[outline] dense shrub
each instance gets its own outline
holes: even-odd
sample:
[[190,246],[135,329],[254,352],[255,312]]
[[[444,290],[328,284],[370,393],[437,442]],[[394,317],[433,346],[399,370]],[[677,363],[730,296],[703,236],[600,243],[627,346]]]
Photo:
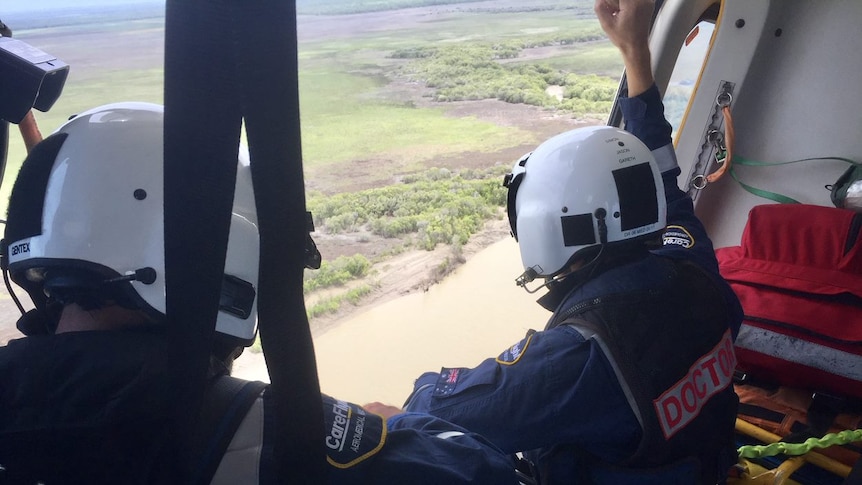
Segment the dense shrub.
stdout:
[[480,0],[395,0],[357,1],[346,2],[342,0],[297,0],[296,5],[297,13],[301,14],[318,15],[348,14],[400,9],[434,5],[439,5],[476,2]]
[[[550,36],[528,41],[510,41],[493,44],[473,44],[402,49],[393,53],[391,57],[413,59],[400,72],[413,82],[421,82],[435,90],[431,98],[439,102],[491,99],[497,99],[505,102],[525,104],[570,112],[576,116],[605,116],[609,113],[619,80],[601,76],[572,74],[540,63],[523,63],[503,64],[498,60],[516,58],[524,48],[595,41],[603,38],[603,34],[598,29],[569,36]],[[563,86],[564,92],[562,101],[548,94],[547,89],[551,86]]]
[[[461,173],[447,169],[433,168],[423,172],[404,177],[400,183],[384,187],[326,197],[319,194],[311,194],[307,205],[314,215],[316,228],[331,234],[366,230],[376,235],[389,238],[415,234],[418,246],[430,250],[438,244],[466,243],[482,226],[486,220],[497,216],[506,199],[506,190],[502,185],[502,174],[509,170],[504,165],[482,171],[474,169]],[[314,282],[306,280],[307,290],[334,284],[341,284],[348,279],[344,274],[348,261],[338,258],[331,266],[324,264]]]
[[366,276],[371,267],[371,263],[363,255],[357,254],[353,256],[340,256],[331,262],[323,261],[319,270],[308,270],[305,272],[303,288],[306,293],[317,289],[343,285],[349,281]]

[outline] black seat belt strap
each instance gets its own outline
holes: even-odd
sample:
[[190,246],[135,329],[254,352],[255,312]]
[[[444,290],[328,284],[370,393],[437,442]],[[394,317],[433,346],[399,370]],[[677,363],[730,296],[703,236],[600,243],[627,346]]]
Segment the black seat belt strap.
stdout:
[[175,384],[178,395],[174,433],[192,433],[190,422],[200,409],[225,257],[241,122],[246,121],[260,236],[261,261],[258,289],[259,330],[272,385],[269,391],[276,402],[275,463],[280,481],[295,483],[321,483],[326,464],[323,443],[323,417],[313,349],[304,303],[302,284],[307,232],[299,123],[295,2],[280,0],[167,0],[165,74],[165,229],[167,304],[171,342],[170,357],[177,371]]
[[[230,13],[224,1],[168,0],[166,6],[165,51],[164,180],[164,216],[166,305],[169,359],[174,373],[170,389],[174,392],[176,405],[172,419],[172,443],[179,444],[194,433],[194,424],[202,403],[216,319],[229,231],[242,118],[236,93],[231,57],[231,42],[223,27]],[[190,459],[187,449],[177,446],[171,457],[173,469],[167,471],[174,483],[192,483],[187,476],[180,477]]]
[[[275,445],[281,477],[302,467],[304,474],[293,477],[294,483],[320,484],[325,470],[323,411],[310,329],[308,323],[302,288],[309,228],[306,210],[299,118],[299,97],[295,2],[280,0],[260,0],[253,2],[237,0],[233,23],[242,55],[237,57],[238,80],[249,146],[259,224],[261,256],[259,302],[261,341],[272,384],[270,391],[277,404]],[[279,19],[266,21],[267,16]]]

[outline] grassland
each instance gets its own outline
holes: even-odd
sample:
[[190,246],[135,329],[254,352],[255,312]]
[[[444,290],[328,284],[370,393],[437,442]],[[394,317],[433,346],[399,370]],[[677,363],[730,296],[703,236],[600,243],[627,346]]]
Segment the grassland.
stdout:
[[405,8],[438,5],[475,2],[480,0],[374,0],[356,1],[334,0],[298,0],[296,3],[298,12],[302,14],[321,15],[348,14],[353,13],[395,10]]
[[300,91],[309,95],[302,97],[304,165],[309,169],[379,156],[397,157],[407,165],[420,166],[443,154],[473,150],[487,151],[532,139],[529,134],[468,118],[458,119],[446,118],[443,107],[419,109],[410,101],[384,100],[381,95],[388,81],[384,77],[338,72],[336,66],[326,62],[317,62],[314,67],[302,69]]

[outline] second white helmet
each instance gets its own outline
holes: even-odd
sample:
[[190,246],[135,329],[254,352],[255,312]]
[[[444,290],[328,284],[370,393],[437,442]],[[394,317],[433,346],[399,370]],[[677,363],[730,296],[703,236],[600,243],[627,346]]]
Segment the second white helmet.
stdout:
[[651,151],[631,133],[610,126],[595,126],[568,131],[549,139],[518,161],[504,183],[509,190],[507,207],[511,231],[518,242],[525,271],[518,284],[524,284],[538,277],[549,278],[565,274],[579,252],[600,245],[616,245],[653,238],[664,230],[666,222],[666,205],[661,175]]
[[[95,291],[114,291],[157,319],[163,318],[165,311],[165,279],[163,181],[163,107],[146,103],[118,103],[102,106],[79,114],[34,148],[22,167],[10,198],[6,230],[7,254],[11,278],[30,293],[37,308],[45,304],[45,296],[51,288],[92,286]],[[248,156],[241,152],[237,167],[237,178],[220,307],[215,331],[250,345],[256,334],[256,289],[258,281],[259,246],[256,211]]]

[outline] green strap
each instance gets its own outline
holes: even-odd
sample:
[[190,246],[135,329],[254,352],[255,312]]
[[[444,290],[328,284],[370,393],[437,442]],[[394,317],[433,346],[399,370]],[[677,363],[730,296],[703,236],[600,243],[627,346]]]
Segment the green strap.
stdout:
[[845,430],[838,433],[831,433],[827,434],[821,438],[810,438],[801,443],[789,443],[779,442],[766,445],[751,445],[741,446],[738,450],[740,458],[759,458],[775,456],[782,454],[790,456],[797,456],[806,454],[816,448],[822,449],[835,445],[843,445],[859,441],[862,441],[862,429],[855,430]]
[[[744,158],[736,155],[733,161],[734,165],[750,166],[755,167],[766,167],[786,165],[796,163],[820,160],[830,160],[841,161],[853,165],[857,165],[860,163],[851,159],[840,157],[814,157],[782,162],[764,162]],[[741,182],[732,165],[729,171],[734,180],[736,180],[742,188],[756,196],[784,204],[799,204],[800,202],[790,197],[784,195],[754,187]]]
[[842,161],[849,164],[856,165],[861,163],[851,159],[840,157],[813,157],[788,161],[782,162],[763,162],[754,160],[746,159],[737,155],[735,155],[733,160],[735,164],[741,165],[762,167],[767,166],[777,166],[809,161],[824,160]]
[[794,199],[784,195],[760,189],[754,187],[746,184],[741,181],[732,166],[730,169],[730,173],[733,179],[737,181],[743,189],[759,197],[785,204],[798,204],[799,202]]

